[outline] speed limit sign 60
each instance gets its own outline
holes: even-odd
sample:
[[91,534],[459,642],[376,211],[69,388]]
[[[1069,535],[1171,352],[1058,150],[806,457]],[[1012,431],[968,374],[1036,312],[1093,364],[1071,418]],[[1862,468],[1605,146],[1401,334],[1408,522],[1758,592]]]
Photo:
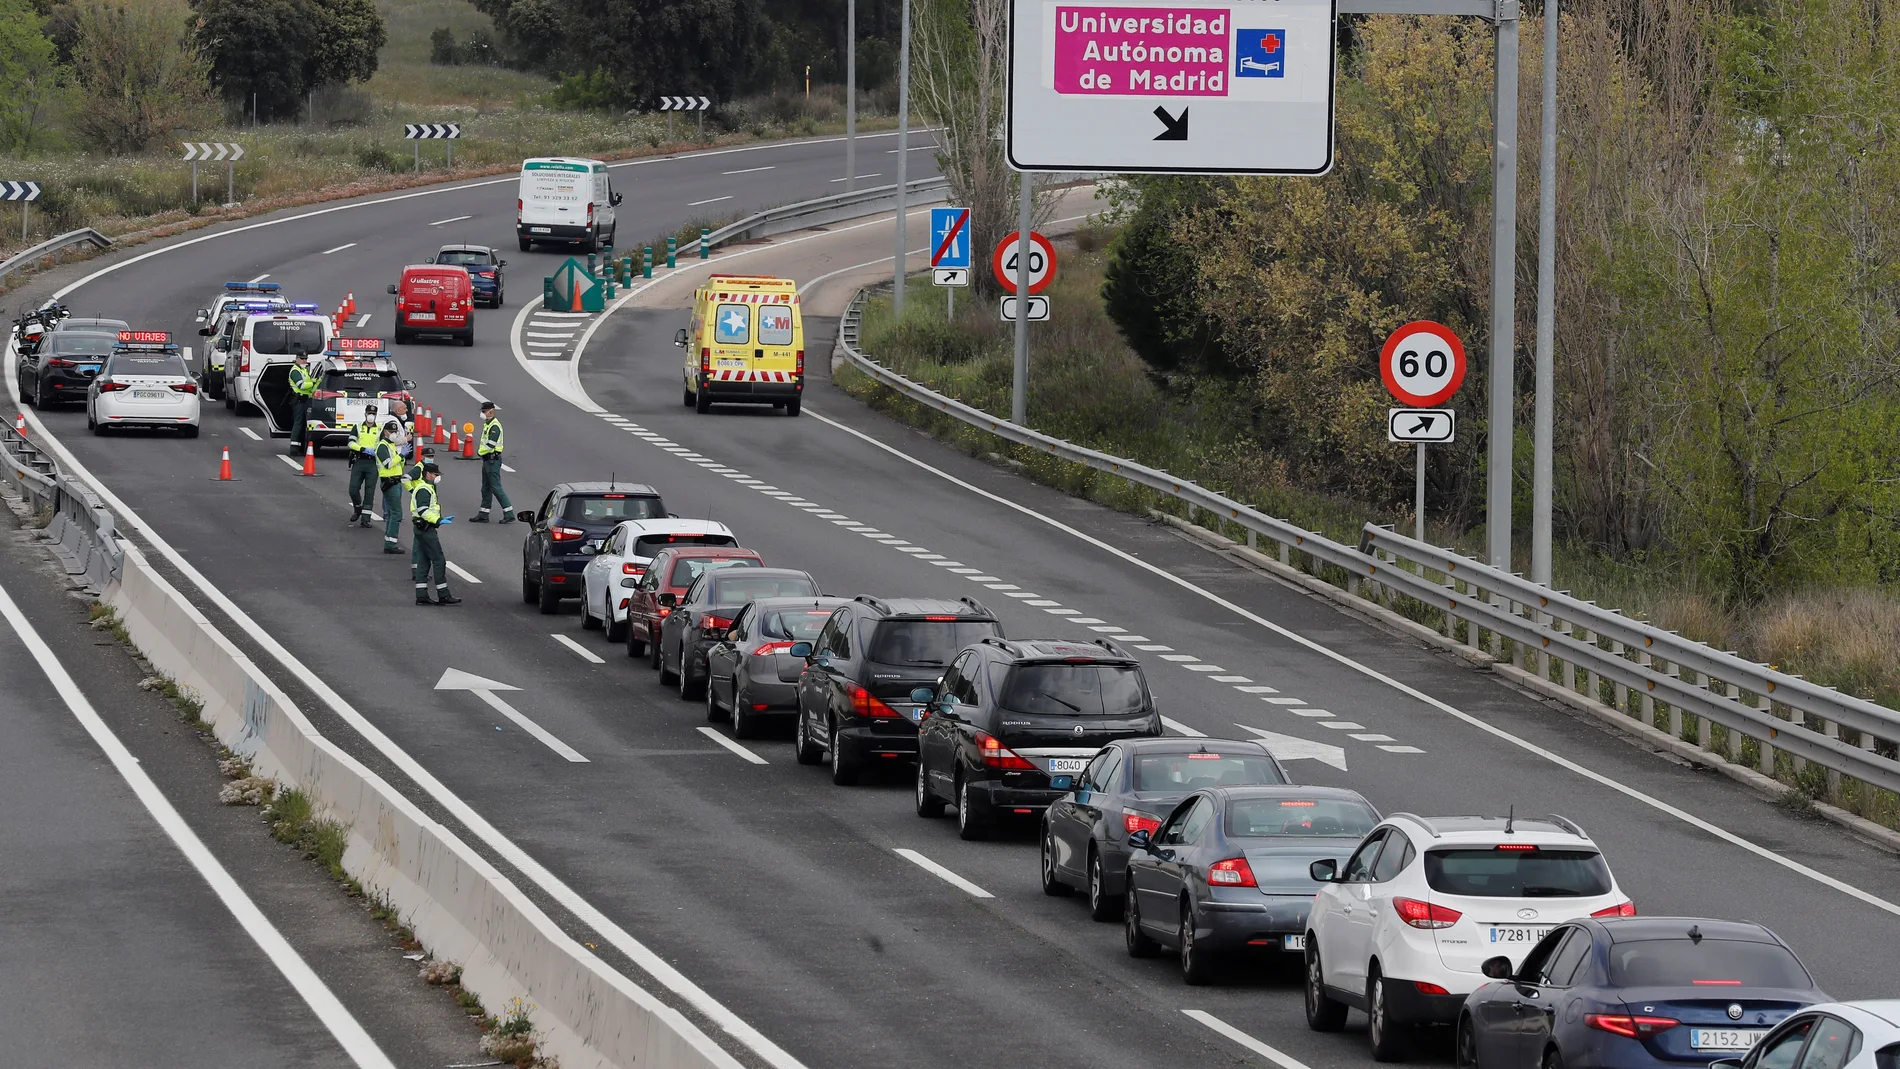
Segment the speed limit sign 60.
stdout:
[[1447,327],[1432,321],[1415,321],[1402,326],[1392,333],[1383,346],[1380,364],[1381,377],[1390,394],[1402,404],[1415,407],[1431,407],[1443,403],[1459,389],[1466,372],[1466,355],[1460,339]]
[[[1056,256],[1052,245],[1044,235],[1031,231],[1028,264],[1028,291],[1031,295],[1040,293],[1054,280]],[[1017,232],[1012,232],[1003,238],[994,251],[992,262],[994,276],[1005,293],[1017,293],[1018,256],[1019,246]]]

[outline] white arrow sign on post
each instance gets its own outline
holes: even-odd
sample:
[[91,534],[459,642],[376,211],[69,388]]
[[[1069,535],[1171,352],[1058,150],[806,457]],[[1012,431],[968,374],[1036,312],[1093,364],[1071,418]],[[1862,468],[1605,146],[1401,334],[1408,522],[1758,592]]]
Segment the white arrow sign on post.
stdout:
[[183,159],[192,164],[192,187],[194,204],[198,199],[198,162],[227,162],[227,204],[234,203],[234,164],[245,156],[241,145],[233,143],[195,143],[185,142]]
[[587,763],[588,759],[516,710],[496,695],[495,691],[519,691],[516,687],[449,667],[434,686],[434,690],[459,690],[473,692],[479,699],[570,762]]
[[22,243],[28,240],[28,222],[31,202],[37,200],[40,194],[40,187],[37,182],[27,181],[0,181],[0,201],[20,201],[22,210]]
[[482,381],[469,378],[459,375],[451,374],[436,380],[440,384],[447,384],[461,387],[475,402],[479,403],[487,399],[472,387],[484,385]]
[[429,139],[445,140],[445,166],[453,167],[453,142],[460,137],[460,123],[422,123],[420,124],[405,124],[404,138],[415,141],[415,172],[420,173],[420,140]]
[[673,129],[673,111],[692,111],[696,113],[697,127],[697,136],[703,141],[703,113],[711,107],[711,100],[703,96],[660,96],[659,110],[668,114],[668,139],[671,140]]
[[1236,724],[1241,728],[1257,736],[1277,759],[1284,761],[1308,759],[1320,761],[1344,772],[1347,768],[1344,748],[1337,746],[1298,738],[1277,733],[1245,724]]

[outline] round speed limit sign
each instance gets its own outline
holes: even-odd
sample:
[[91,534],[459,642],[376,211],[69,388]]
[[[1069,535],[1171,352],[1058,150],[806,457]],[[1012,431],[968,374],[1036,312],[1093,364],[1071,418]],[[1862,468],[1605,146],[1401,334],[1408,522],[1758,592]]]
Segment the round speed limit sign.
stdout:
[[1466,372],[1466,355],[1460,339],[1448,328],[1433,321],[1415,321],[1402,326],[1393,332],[1383,346],[1380,364],[1381,377],[1390,394],[1401,404],[1414,407],[1431,407],[1443,403],[1459,389]]
[[[1053,280],[1056,266],[1056,255],[1052,245],[1044,235],[1031,231],[1028,260],[1028,293],[1040,294]],[[1017,232],[1012,232],[1003,238],[994,251],[992,260],[993,274],[1005,293],[1016,293],[1019,247]]]

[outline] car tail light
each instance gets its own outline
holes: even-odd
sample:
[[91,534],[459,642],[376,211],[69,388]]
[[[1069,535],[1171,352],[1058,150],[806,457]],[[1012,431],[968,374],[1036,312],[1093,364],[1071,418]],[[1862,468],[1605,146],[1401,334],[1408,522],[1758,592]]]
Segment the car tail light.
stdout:
[[517,203],[517,222],[519,223],[521,220],[524,204],[523,200],[518,198]]
[[551,527],[551,537],[554,542],[561,542],[579,540],[585,536],[585,530],[559,525]]
[[1637,1015],[1613,1014],[1585,1014],[1585,1022],[1587,1026],[1630,1038],[1647,1038],[1678,1026],[1680,1022],[1672,1018]]
[[622,567],[622,571],[624,575],[639,577],[645,574],[645,566],[630,562],[623,562]]
[[1590,916],[1597,917],[1636,916],[1638,911],[1632,902],[1626,901],[1625,902],[1593,912]]
[[1451,994],[1447,989],[1437,984],[1423,981],[1413,981],[1414,987],[1419,993],[1427,995],[1446,995]]
[[496,278],[496,273],[492,270],[476,272],[480,278],[491,279]]
[[1010,771],[1036,771],[1036,766],[1004,746],[994,736],[978,731],[977,740],[982,754],[983,762],[986,767]]
[[312,398],[318,400],[329,399],[333,399],[345,396],[343,392],[339,391],[323,390],[317,390],[312,393]]
[[129,388],[128,384],[121,383],[104,380],[100,380],[96,382],[98,387],[102,392],[110,392],[124,390]]
[[953,615],[927,615],[922,619],[932,622],[956,622],[960,617]]
[[767,656],[789,650],[795,643],[790,641],[774,641],[761,644],[754,652],[753,656]]
[[590,202],[587,207],[587,220],[586,225],[591,229],[595,224],[595,205]]
[[1534,844],[1530,844],[1511,843],[1509,844],[1497,844],[1494,849],[1502,851],[1535,851],[1539,848]]
[[703,617],[702,624],[704,628],[717,631],[729,629],[732,625],[732,618],[708,614]]
[[1209,866],[1208,881],[1210,885],[1249,887],[1257,887],[1257,882],[1245,857],[1236,857],[1216,862]]
[[884,719],[901,717],[901,715],[860,686],[852,685],[851,692],[853,711],[859,717]]
[[1421,929],[1438,929],[1449,928],[1462,916],[1461,912],[1422,901],[1402,897],[1392,900],[1395,910],[1401,919],[1410,926]]
[[1126,833],[1131,835],[1137,832],[1145,831],[1152,835],[1159,827],[1161,822],[1158,818],[1130,811],[1124,811],[1123,818]]
[[76,362],[54,357],[47,360],[46,365],[53,368],[71,367],[76,365]]
[[1693,979],[1690,984],[1698,986],[1742,986],[1742,981],[1738,979]]
[[805,371],[805,351],[801,349],[795,351],[795,374],[801,378]]
[[169,388],[174,391],[186,394],[196,394],[198,391],[198,386],[194,383],[188,383],[178,384],[170,384]]
[[252,344],[250,340],[244,338],[240,343],[240,373],[247,373],[251,370],[250,359],[252,352]]
[[623,610],[628,608],[630,600],[629,598],[622,598],[619,602],[619,608]]
[[701,353],[700,369],[702,374],[709,373],[711,366],[711,357],[709,348],[702,348]]

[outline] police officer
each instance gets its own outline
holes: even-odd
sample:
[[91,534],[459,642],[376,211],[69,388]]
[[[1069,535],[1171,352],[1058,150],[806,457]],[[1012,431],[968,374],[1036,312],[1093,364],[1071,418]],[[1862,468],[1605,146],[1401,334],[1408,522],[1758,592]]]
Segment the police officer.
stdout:
[[[402,473],[402,487],[405,497],[411,498],[415,490],[424,483],[424,464],[435,462],[436,456],[433,449],[422,444],[416,439],[413,458]],[[412,569],[422,560],[422,548],[419,542],[412,539],[411,553]]]
[[491,497],[501,505],[501,523],[513,522],[511,503],[501,484],[504,431],[497,414],[498,406],[491,400],[481,402],[480,409],[484,420],[481,442],[477,451],[482,464],[480,508],[470,523],[488,523]]
[[377,473],[376,448],[382,438],[382,428],[376,420],[377,409],[375,405],[367,405],[363,418],[349,444],[349,493],[352,504],[352,512],[348,522],[366,528],[370,526],[370,505],[374,502]]
[[[413,530],[412,576],[414,580],[416,603],[420,605],[436,604],[447,605],[459,604],[462,600],[452,594],[447,582],[446,558],[441,547],[437,530],[444,523],[451,522],[453,517],[442,517],[435,486],[439,480],[439,466],[432,460],[422,463],[422,482],[412,491],[410,504]],[[432,577],[437,595],[433,602],[429,596],[429,584]]]
[[294,455],[304,452],[307,435],[308,413],[311,400],[318,383],[317,377],[310,367],[308,353],[298,349],[289,372],[289,385],[292,392],[291,409],[291,431],[292,445],[288,451]]
[[382,438],[374,449],[381,492],[385,533],[384,554],[400,554],[398,532],[403,510],[404,468],[403,447],[407,438],[398,419],[392,418],[384,423]]

